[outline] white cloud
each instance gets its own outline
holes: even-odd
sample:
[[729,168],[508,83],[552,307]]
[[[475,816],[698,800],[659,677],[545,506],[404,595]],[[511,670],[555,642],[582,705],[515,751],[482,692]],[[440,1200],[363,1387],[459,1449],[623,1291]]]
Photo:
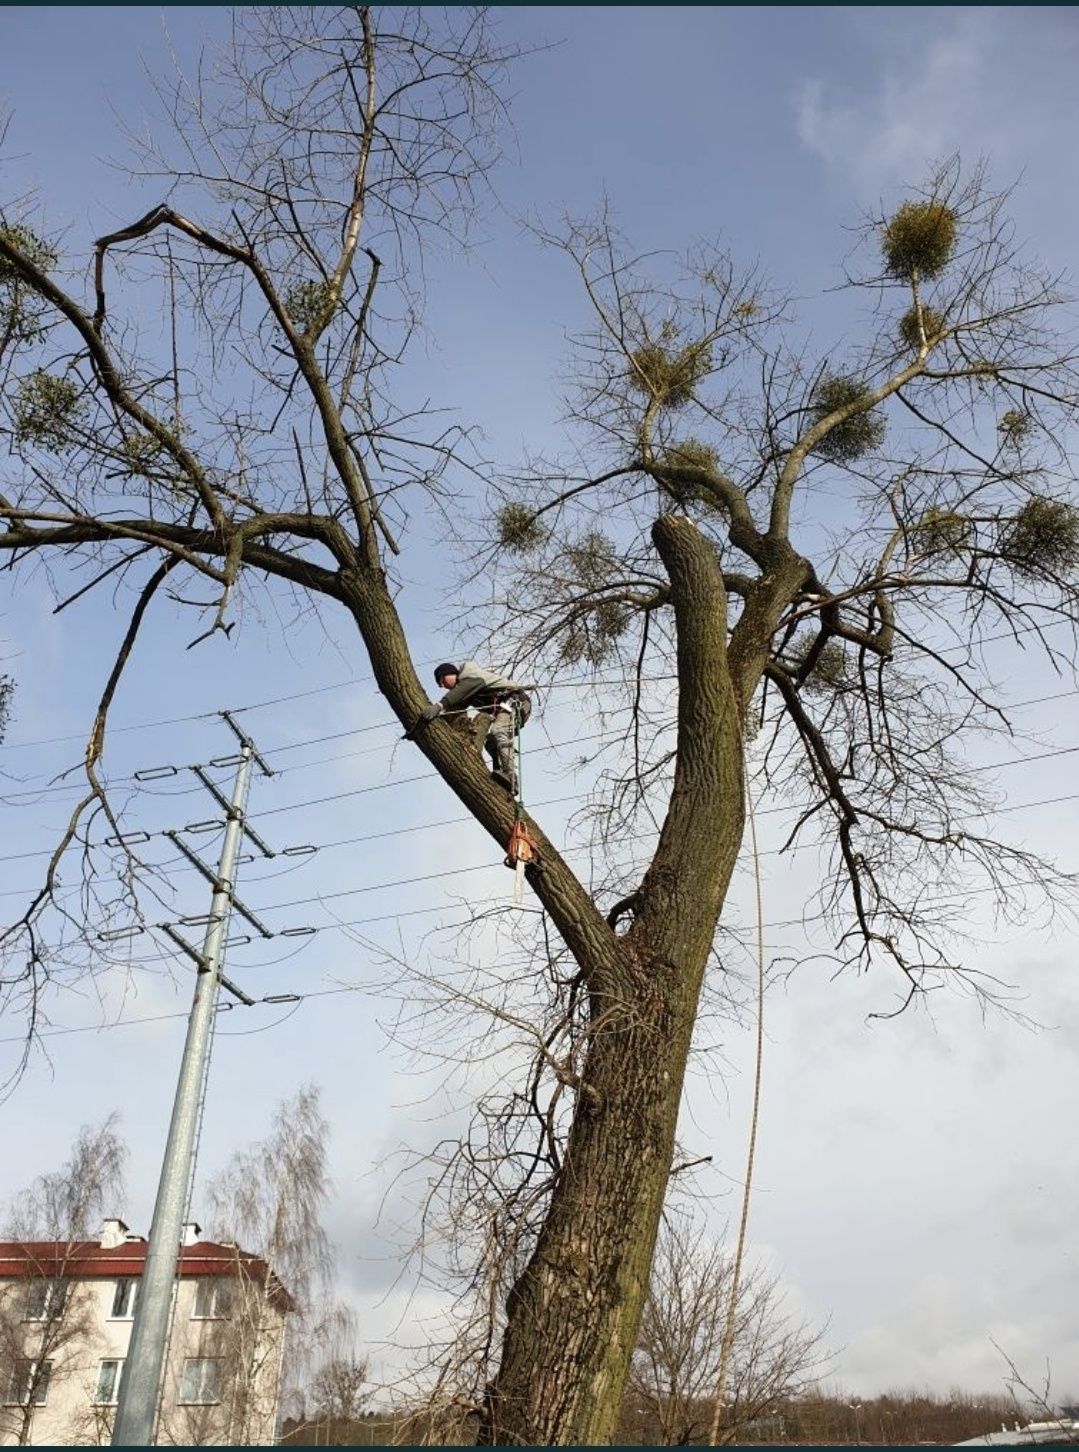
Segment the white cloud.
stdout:
[[896,28],[885,12],[873,12],[870,31],[853,40],[845,58],[857,62],[857,73],[866,78],[860,86],[836,79],[809,78],[797,100],[796,129],[802,144],[840,173],[863,195],[919,178],[929,166],[958,150],[971,159],[986,155],[1007,172],[1022,169],[1051,142],[1056,127],[1046,94],[1069,95],[1068,85],[1058,88],[1060,66],[1073,60],[1074,36],[1048,17],[1045,25],[1025,25],[1014,15],[984,7],[957,12],[918,11],[918,24]]
[[854,1390],[868,1394],[878,1392],[886,1385],[925,1386],[944,1394],[952,1386],[972,1392],[1003,1393],[1009,1373],[1008,1360],[1035,1391],[1044,1386],[1046,1346],[1053,1346],[1055,1353],[1050,1369],[1061,1390],[1075,1364],[1079,1343],[1063,1286],[1055,1304],[1034,1295],[1024,1298],[1019,1287],[987,1277],[979,1281],[943,1271],[922,1274],[912,1285],[903,1307],[889,1309],[888,1318],[850,1336],[843,1358],[843,1382]]
[[894,64],[883,76],[877,93],[860,101],[843,101],[819,80],[808,82],[799,100],[797,122],[799,139],[814,153],[847,172],[860,188],[914,175],[959,144],[973,83],[978,74],[982,43],[969,18],[957,22],[957,33],[941,38]]

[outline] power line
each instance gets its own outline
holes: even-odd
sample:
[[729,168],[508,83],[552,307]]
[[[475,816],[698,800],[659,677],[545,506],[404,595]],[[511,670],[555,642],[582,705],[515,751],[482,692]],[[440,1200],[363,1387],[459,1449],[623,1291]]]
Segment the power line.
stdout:
[[[373,683],[373,676],[349,679],[306,690],[231,708],[233,714],[267,708],[354,685]],[[209,711],[109,728],[110,735],[146,730],[213,719],[219,712]],[[86,732],[80,732],[41,740],[7,743],[7,749],[16,750],[34,746],[63,744],[86,741]]]
[[[117,1028],[146,1024],[188,1017],[189,1011],[185,1009],[169,1013],[130,1019],[119,1019],[107,1024],[34,1029],[34,1037],[58,1036],[90,1032],[102,1032]],[[26,1035],[13,1035],[0,1038],[0,1044],[21,1043],[26,1042]]]
[[[427,771],[419,774],[336,793],[329,796],[268,809],[256,815],[261,818],[292,810],[299,810],[309,806],[320,805],[345,797],[365,794],[411,784],[423,780],[437,779],[437,772]],[[546,742],[533,748],[531,754],[536,755],[586,742],[595,742],[618,733],[600,731],[557,742]],[[298,763],[291,767],[280,768],[276,775],[353,758],[370,753],[362,751],[354,753],[348,753],[307,763]],[[49,848],[36,851],[0,856],[0,862],[49,856]],[[174,796],[189,795],[203,790],[201,785],[195,785],[170,794]],[[71,790],[71,787],[37,789],[25,792],[20,795],[37,796],[48,790]],[[158,831],[140,836],[141,843],[165,833]],[[134,781],[136,777],[120,778],[114,785]],[[195,766],[190,766],[187,770],[196,770]],[[177,775],[183,769],[175,768]],[[20,794],[11,792],[8,797]],[[266,755],[275,755],[270,750]],[[252,813],[252,821],[256,814]]]
[[342,889],[255,909],[256,912],[276,912],[350,896],[443,879],[447,877],[461,876],[502,866],[501,862],[495,860],[463,866],[459,865],[431,873],[418,875],[372,884],[367,884],[356,888]]
[[[144,1025],[189,1017],[187,1009],[168,1013],[116,1020],[102,1024],[47,1028],[35,1031],[35,1037],[62,1036],[85,1033],[101,1033],[120,1028]],[[302,994],[270,994],[254,1000],[249,1005],[219,1004],[217,1008],[218,1015],[237,1007],[278,1006],[287,1003],[299,1004],[307,1000],[347,993],[367,991],[363,985],[345,985],[335,988],[309,991]],[[19,1043],[25,1042],[25,1035],[0,1037],[0,1044]]]
[[[139,769],[132,773],[106,782],[107,789],[133,785],[145,788],[146,782],[170,779],[181,775],[185,771],[207,770],[222,765],[218,760],[177,767],[172,765]],[[394,720],[319,737],[266,750],[266,755],[275,757],[282,752],[341,738],[376,731],[399,730],[400,723]],[[67,792],[85,791],[85,782],[50,783],[37,787],[31,787],[0,793],[0,804],[24,798],[35,798]],[[275,774],[281,775],[372,754],[384,748],[376,746],[277,768]],[[193,785],[170,791],[162,791],[153,794],[174,797],[191,795],[201,790],[201,786]],[[573,741],[589,741],[617,735],[615,731],[600,731],[587,736],[577,737]],[[560,742],[537,747],[538,752],[574,742]],[[466,707],[460,710],[443,713],[447,715],[460,715],[468,712]]]
[[[280,745],[267,751],[266,755],[274,755],[356,735],[399,728],[399,722],[383,722]],[[85,782],[65,783],[48,782],[41,786],[0,793],[0,802],[6,802],[15,798],[24,798],[85,789]],[[375,747],[358,752],[320,758],[313,761],[277,768],[279,774],[351,758],[382,749]],[[142,768],[135,772],[106,782],[108,788],[137,784],[145,788],[147,778],[143,778],[139,773],[154,769]],[[210,762],[170,768],[169,776],[180,776],[184,770],[193,770],[197,765],[207,769],[215,764]],[[200,789],[196,786],[182,788],[173,792],[161,791],[153,795],[176,796],[191,795]]]
[[[428,772],[277,807],[252,815],[254,821],[288,811],[297,811],[354,796],[362,795],[437,778],[437,773]],[[470,814],[463,814],[458,817],[394,828],[312,846],[318,852],[452,826],[470,824],[476,820]],[[1006,769],[1079,753],[1079,744],[1025,756],[971,766],[966,769],[969,774]],[[1010,804],[992,810],[994,816],[1078,799],[1067,794],[1034,802]],[[582,742],[603,738],[603,732],[563,742],[548,743],[535,749],[535,754]],[[48,857],[49,849],[0,856],[0,862]],[[762,809],[757,815],[764,816],[804,810],[804,806],[782,805]],[[151,866],[159,872],[176,866],[182,871],[190,870],[179,856]],[[536,803],[536,810],[577,800],[576,793]],[[36,889],[30,887],[0,891],[0,898],[23,895]],[[147,833],[147,840],[167,835],[166,831]],[[1039,699],[1024,704],[1042,704]],[[762,855],[774,855],[771,850]]]
[[[396,719],[346,730],[266,749],[266,754],[272,756],[313,745],[377,731],[396,730],[400,724]],[[149,780],[162,780],[181,775],[184,770],[207,769],[214,766],[214,761],[182,767],[141,768],[126,776],[119,777],[107,783],[108,788],[135,785],[147,790],[145,783]],[[0,803],[7,804],[17,799],[27,799],[86,789],[84,782],[48,783],[42,786],[4,792],[0,792]],[[356,758],[382,750],[381,745],[354,752],[342,753],[278,768],[276,774],[280,775]],[[1006,710],[1015,711],[1079,695],[1079,687],[1009,704]],[[191,795],[201,790],[197,784],[172,791],[160,790],[153,795],[175,797]],[[591,741],[610,736],[613,740],[619,733],[613,730],[594,733],[587,736],[574,738],[574,741]],[[586,684],[608,684],[617,682],[601,682],[592,683],[556,683],[547,689],[579,689]],[[535,748],[539,751],[557,748],[574,742],[561,742]],[[676,676],[647,677],[650,682],[674,681]],[[206,713],[197,717],[176,719],[211,719],[216,713]],[[0,861],[17,860],[14,856],[0,857]],[[26,805],[35,805],[35,801],[27,801]],[[155,776],[149,776],[153,772],[160,772]],[[17,854],[24,857],[32,854]]]
[[[369,674],[230,708],[232,714],[260,710],[352,686],[375,684],[374,676]],[[110,735],[146,730],[213,719],[221,713],[215,710],[109,728]],[[1042,625],[1034,624],[984,637],[976,643],[980,647],[1004,640],[1012,642],[1028,634],[1040,633],[1074,623],[1058,619]],[[3,744],[6,750],[19,750],[31,747],[86,741],[86,732],[78,732],[62,736]],[[595,685],[624,684],[624,678],[609,680],[549,683],[544,689],[592,689]],[[940,654],[963,650],[962,645],[941,647]],[[650,682],[676,679],[674,675],[647,678]]]
[[[250,1005],[221,1004],[218,1013],[241,1007],[299,1005],[306,1001],[344,993],[371,992],[368,985],[355,984],[298,993],[289,992],[268,994],[256,999]],[[115,1021],[109,1023],[45,1029],[36,1031],[38,1037],[105,1032],[114,1029],[148,1024],[187,1017],[187,1010]],[[435,907],[408,910],[340,923],[328,924],[314,931],[341,930],[445,911],[446,904]],[[923,909],[936,909],[961,906],[967,898],[997,892],[995,885],[969,889],[922,904]],[[825,922],[825,914],[819,913],[812,916],[778,920],[763,924],[764,930],[771,931],[792,928],[804,928]],[[537,909],[517,907],[500,895],[476,901],[475,907],[502,904],[506,910],[518,913],[535,913]],[[454,922],[440,925],[440,930],[466,926],[475,921],[474,914]],[[15,1035],[0,1038],[0,1044],[25,1043],[26,1035]]]
[[[256,911],[263,914],[345,898],[494,869],[499,863],[487,860],[472,865],[454,867],[437,872],[395,879],[260,907]],[[430,907],[405,910],[337,923],[332,922],[308,927],[277,930],[272,936],[303,936],[442,912],[447,908],[445,903]],[[412,827],[393,829],[325,845],[342,846],[473,821],[470,815],[433,823],[422,823]],[[1010,805],[1000,809],[1001,814],[1079,800],[1078,792]],[[818,917],[794,919],[768,924],[770,928],[796,926],[805,927],[807,923],[822,920]],[[591,844],[584,843],[566,848],[566,856],[590,850]],[[277,967],[295,956],[297,950],[258,968]],[[791,849],[791,853],[822,848],[822,843],[805,843]],[[501,894],[477,901],[477,906],[504,903]],[[784,805],[766,809],[757,815],[767,815],[796,809]],[[150,962],[164,961],[168,955],[155,955],[152,960],[132,961],[132,966],[141,967]],[[964,890],[964,897],[997,890],[990,887]],[[765,856],[782,855],[782,849],[775,848],[760,855]],[[458,923],[442,925],[446,927],[462,926],[473,919],[467,918]],[[654,834],[635,834],[630,840],[642,840]],[[169,924],[147,924],[147,928],[168,928]],[[575,800],[571,796],[553,801]],[[948,899],[940,899],[940,905],[945,905]],[[15,1041],[0,1039],[0,1043]],[[147,929],[140,926],[139,933]]]
[[[438,773],[430,771],[418,775],[336,793],[326,796],[270,808],[257,814],[256,820],[286,812],[324,804],[352,796],[361,795],[421,781],[438,779]],[[1079,752],[1078,744],[1021,757],[970,766],[964,769],[970,774],[1003,769]],[[579,736],[570,740],[546,744],[532,749],[532,755],[602,738],[609,733],[597,733],[593,736]],[[784,805],[766,811],[791,810],[795,808]],[[453,820],[464,821],[474,820],[470,815]],[[557,801],[571,800],[575,798],[562,798]],[[554,804],[550,802],[539,805]]]
[[[458,865],[438,872],[396,879],[376,884],[366,884],[356,888],[343,889],[282,903],[269,904],[254,911],[269,913],[378,890],[401,887],[491,868],[502,864],[493,861],[463,866]],[[1079,793],[1046,798],[1039,801],[1016,804],[1000,810],[1011,812],[1079,800]],[[769,815],[800,810],[785,804],[758,812],[758,816]],[[590,843],[565,848],[566,855],[591,849]],[[637,836],[622,840],[644,840]],[[642,834],[647,837],[653,834]]]
[[[400,723],[394,720],[346,730],[266,749],[266,755],[275,757],[281,753],[375,731],[396,730]],[[18,798],[39,798],[46,795],[83,790],[85,783],[48,783],[42,786],[0,793],[0,803],[7,804]],[[276,774],[281,775],[369,755],[382,750],[380,745],[276,768]],[[1079,688],[1072,689],[1009,704],[1006,709],[1016,711],[1079,695]],[[129,775],[119,777],[107,783],[109,789],[132,784],[144,788],[146,780],[164,780],[162,776],[149,778],[142,775],[157,768],[141,768]],[[578,742],[599,740],[609,736],[613,739],[620,733],[616,730],[609,730],[578,737],[569,742],[549,743],[534,749],[540,751],[555,749]],[[177,797],[195,794],[201,789],[197,784],[172,791],[158,791],[154,795]],[[205,770],[215,765],[211,762],[169,768],[170,776],[177,776],[198,766]],[[38,854],[16,854],[0,857],[0,861],[9,861]],[[578,683],[563,683],[550,689],[579,688]],[[673,677],[656,677],[651,680],[675,679]],[[1033,760],[1041,758],[1031,757],[1018,760]],[[1007,761],[1000,766],[1012,764]]]

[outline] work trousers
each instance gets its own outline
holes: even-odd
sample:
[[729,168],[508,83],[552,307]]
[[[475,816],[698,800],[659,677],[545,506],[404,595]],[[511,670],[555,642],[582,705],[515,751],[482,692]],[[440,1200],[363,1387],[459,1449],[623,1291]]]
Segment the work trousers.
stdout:
[[506,777],[511,784],[511,790],[515,795],[518,787],[516,767],[516,736],[531,715],[531,701],[526,694],[506,702],[495,711],[479,711],[473,723],[473,729],[477,748],[485,751],[491,760],[493,769]]

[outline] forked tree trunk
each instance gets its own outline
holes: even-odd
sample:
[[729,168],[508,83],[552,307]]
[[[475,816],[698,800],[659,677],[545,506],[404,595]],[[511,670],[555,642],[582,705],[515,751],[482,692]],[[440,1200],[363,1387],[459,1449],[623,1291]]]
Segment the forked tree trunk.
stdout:
[[[590,1035],[563,1164],[534,1253],[507,1300],[507,1319],[500,1368],[490,1388],[479,1438],[481,1444],[603,1444],[613,1436],[645,1297],[658,1225],[669,1177],[682,1087],[704,971],[743,834],[743,703],[750,697],[749,671],[739,662],[735,687],[727,654],[727,599],[715,549],[687,518],[667,516],[653,527],[653,539],[669,574],[676,626],[679,691],[677,755],[670,803],[653,860],[639,888],[632,927],[620,937],[537,823],[527,822],[540,852],[527,878],[581,969],[589,994]],[[333,592],[348,606],[366,642],[379,687],[403,723],[414,722],[425,702],[397,612],[378,564],[339,541],[332,545],[341,561]],[[417,745],[496,842],[505,843],[513,823],[512,805],[459,734],[437,721],[417,736]]]
[[714,552],[687,520],[665,519],[652,532],[671,579],[678,634],[679,748],[671,802],[655,857],[642,883],[632,928],[618,941],[615,965],[580,961],[590,987],[590,1041],[562,1168],[534,1254],[509,1296],[501,1365],[489,1392],[479,1439],[485,1445],[607,1444],[617,1427],[624,1386],[644,1304],[658,1226],[669,1178],[684,1077],[704,970],[743,834],[743,758],[741,725],[726,658],[726,600]]

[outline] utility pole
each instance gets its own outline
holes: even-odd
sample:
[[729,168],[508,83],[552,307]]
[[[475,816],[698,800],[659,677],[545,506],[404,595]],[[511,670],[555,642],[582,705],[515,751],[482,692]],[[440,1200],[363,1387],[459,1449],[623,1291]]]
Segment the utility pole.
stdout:
[[169,927],[169,936],[197,962],[196,985],[152,1221],[144,1269],[137,1292],[131,1338],[120,1384],[117,1413],[111,1441],[112,1446],[145,1447],[152,1446],[172,1310],[172,1299],[191,1182],[200,1110],[207,1072],[218,985],[224,986],[243,1002],[253,1002],[221,974],[229,920],[234,906],[266,936],[273,936],[235,899],[234,886],[238,854],[245,831],[267,856],[273,855],[244,821],[253,761],[267,776],[272,774],[248,737],[225,711],[222,716],[241,742],[231,800],[226,800],[200,770],[197,774],[226,811],[226,827],[216,874],[171,833],[172,839],[212,883],[214,891],[201,954]]

